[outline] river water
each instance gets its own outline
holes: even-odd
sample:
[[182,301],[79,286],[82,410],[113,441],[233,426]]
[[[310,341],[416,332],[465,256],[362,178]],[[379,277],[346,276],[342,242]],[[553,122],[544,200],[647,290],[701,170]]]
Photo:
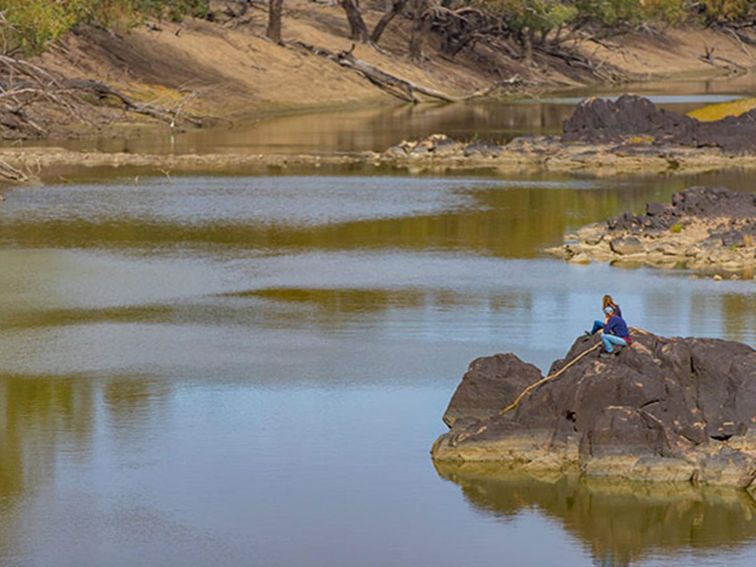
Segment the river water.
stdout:
[[752,192],[754,178],[741,171],[688,177],[419,177],[343,175],[171,177],[120,177],[9,190],[0,206],[0,500],[0,565],[281,565],[665,565],[672,564],[749,565],[756,563],[756,505],[744,492],[598,482],[555,476],[533,477],[499,468],[435,469],[427,451],[444,428],[440,416],[468,363],[477,356],[511,351],[545,369],[597,315],[603,293],[613,293],[631,323],[661,334],[721,337],[756,344],[754,282],[699,279],[686,272],[568,264],[544,256],[542,248],[559,243],[564,231],[660,200],[691,184],[717,183]]

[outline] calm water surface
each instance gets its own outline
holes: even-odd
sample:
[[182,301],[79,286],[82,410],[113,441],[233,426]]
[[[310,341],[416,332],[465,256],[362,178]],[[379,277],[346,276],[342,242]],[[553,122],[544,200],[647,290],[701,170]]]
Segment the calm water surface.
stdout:
[[0,514],[0,565],[147,565],[599,565],[756,565],[756,504],[742,492],[674,486],[625,485],[475,468],[434,468],[427,450],[444,428],[439,417],[468,363],[477,356],[512,351],[544,368],[563,352],[596,315],[602,293],[615,294],[632,324],[663,334],[722,337],[756,344],[754,282],[698,280],[687,273],[572,265],[544,257],[541,248],[558,243],[564,231],[668,196],[691,183],[717,182],[752,191],[752,177],[736,173],[709,177],[592,179],[564,177],[469,179],[340,176],[113,179],[89,184],[17,188],[0,205]]
[[662,107],[682,114],[705,105],[754,95],[756,91],[756,72],[737,77],[719,78],[705,81],[695,79],[623,85],[598,92],[594,88],[573,90],[525,99],[497,101],[473,101],[458,104],[380,105],[372,108],[342,109],[304,113],[245,121],[230,126],[188,132],[174,136],[168,134],[143,136],[137,139],[104,138],[91,140],[53,141],[52,145],[62,145],[79,150],[172,153],[244,152],[267,153],[307,153],[328,154],[359,151],[381,151],[406,139],[415,139],[441,132],[458,139],[506,142],[516,136],[531,134],[551,135],[561,132],[562,124],[583,97],[597,95],[613,97],[630,92],[646,96]]

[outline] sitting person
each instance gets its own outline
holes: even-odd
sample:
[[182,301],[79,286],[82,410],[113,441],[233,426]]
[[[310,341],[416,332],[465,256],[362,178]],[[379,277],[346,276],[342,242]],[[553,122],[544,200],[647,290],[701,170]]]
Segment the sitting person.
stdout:
[[[616,304],[611,296],[607,294],[603,296],[602,303],[602,310],[606,311],[606,307],[612,307],[615,313],[622,319],[622,313],[620,307]],[[586,336],[591,336],[604,327],[606,321],[595,320],[591,331],[585,331]],[[608,315],[606,319],[608,322]]]
[[621,316],[617,313],[613,307],[607,306],[604,310],[607,316],[607,318],[602,328],[602,334],[601,339],[603,344],[604,350],[600,355],[602,357],[610,357],[614,352],[613,346],[629,346],[632,342],[627,324]]

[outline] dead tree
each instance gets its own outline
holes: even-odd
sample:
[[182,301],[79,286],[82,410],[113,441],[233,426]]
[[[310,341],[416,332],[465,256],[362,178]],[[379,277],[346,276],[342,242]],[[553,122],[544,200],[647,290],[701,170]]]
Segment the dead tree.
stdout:
[[359,0],[339,0],[340,5],[345,11],[350,28],[350,38],[355,41],[366,43],[370,42],[370,35],[367,27],[364,21],[359,5]]
[[282,16],[283,0],[269,0],[269,15],[266,36],[272,41],[278,44],[282,44],[281,24]]
[[370,37],[370,41],[377,45],[387,27],[391,22],[404,8],[409,0],[391,0],[391,4],[389,9],[384,14],[376,25]]
[[372,34],[369,30],[364,20],[360,6],[359,0],[339,0],[339,3],[344,10],[350,27],[350,37],[353,41],[369,44],[373,46],[377,46],[385,31],[391,22],[403,11],[409,0],[386,0],[387,6],[385,11],[373,29]]
[[412,20],[413,20],[408,47],[410,60],[414,62],[421,62],[423,57],[423,43],[424,37],[429,28],[429,15],[427,11],[427,0],[413,0],[413,8]]

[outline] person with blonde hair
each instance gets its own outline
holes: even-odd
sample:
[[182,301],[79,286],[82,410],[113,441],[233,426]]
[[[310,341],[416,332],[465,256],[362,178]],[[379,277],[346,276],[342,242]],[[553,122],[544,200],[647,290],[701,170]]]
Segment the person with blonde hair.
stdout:
[[619,305],[614,300],[611,295],[605,294],[602,299],[602,309],[605,314],[605,320],[595,320],[592,329],[589,331],[585,331],[585,336],[591,336],[603,328],[605,324],[609,319],[609,315],[606,310],[610,306],[615,314],[622,318],[622,313]]
[[607,357],[613,354],[617,354],[614,350],[613,346],[629,346],[632,342],[627,324],[622,317],[620,308],[614,301],[610,295],[605,295],[602,300],[603,310],[605,317],[604,321],[596,320],[591,331],[586,331],[585,334],[591,336],[600,330],[602,331],[601,339],[604,347],[601,357]]

